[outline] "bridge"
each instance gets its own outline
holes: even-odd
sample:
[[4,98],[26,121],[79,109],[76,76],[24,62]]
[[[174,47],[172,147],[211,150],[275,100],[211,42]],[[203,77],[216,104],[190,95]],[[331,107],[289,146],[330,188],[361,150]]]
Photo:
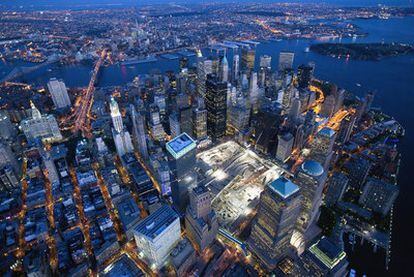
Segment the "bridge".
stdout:
[[248,256],[249,252],[248,254],[247,246],[245,243],[236,238],[228,232],[225,230],[221,228],[219,228],[218,234],[222,236],[236,244],[240,246],[243,251],[243,254],[244,252],[245,256]]
[[21,66],[23,67],[17,67],[13,69],[13,70],[0,80],[0,83],[9,82],[30,73],[35,71],[41,68],[57,62],[66,56],[61,57],[57,56],[52,56],[51,58],[44,62],[35,66],[29,67]]
[[73,133],[82,132],[83,136],[87,137],[91,137],[90,115],[90,111],[92,107],[93,101],[93,96],[95,89],[95,85],[99,71],[105,59],[107,54],[107,50],[105,49],[101,51],[100,57],[94,67],[90,81],[81,98],[77,101],[78,105],[74,108],[72,113],[69,117],[64,120],[63,125],[63,129],[71,129]]

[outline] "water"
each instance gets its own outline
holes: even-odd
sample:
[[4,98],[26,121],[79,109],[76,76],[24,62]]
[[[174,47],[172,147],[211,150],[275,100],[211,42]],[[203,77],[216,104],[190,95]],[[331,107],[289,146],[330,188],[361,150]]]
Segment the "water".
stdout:
[[[387,113],[393,116],[406,127],[406,135],[400,145],[400,150],[403,156],[399,175],[400,194],[395,206],[392,245],[392,258],[389,272],[385,271],[383,258],[375,258],[370,247],[362,247],[349,254],[352,268],[356,269],[359,274],[363,273],[374,276],[403,274],[411,267],[414,244],[412,237],[414,230],[411,213],[414,209],[412,178],[411,167],[414,163],[414,114],[411,110],[414,106],[414,55],[387,58],[381,61],[348,61],[320,55],[313,53],[305,53],[304,49],[312,43],[307,40],[291,40],[287,41],[262,43],[258,47],[256,65],[260,55],[272,55],[272,66],[276,69],[279,51],[287,50],[295,52],[295,66],[312,61],[316,63],[316,75],[319,79],[328,80],[344,88],[361,96],[368,90],[376,91],[374,106],[379,106]],[[371,35],[365,38],[358,38],[356,42],[393,42],[414,43],[414,17],[400,19],[380,20],[358,20],[354,22]],[[178,65],[178,60],[166,60],[162,59],[161,62],[124,66],[115,65],[102,69],[98,86],[120,85],[132,80],[136,75],[150,72],[158,69],[162,72],[169,70],[177,71]],[[68,87],[81,86],[86,86],[89,80],[91,67],[82,65],[74,66],[52,66],[52,72],[46,68],[26,76],[23,80],[43,85],[51,77],[63,78]],[[0,78],[6,74],[14,66],[0,64]],[[342,42],[351,42],[353,39],[343,39]],[[361,84],[360,88],[355,84]]]

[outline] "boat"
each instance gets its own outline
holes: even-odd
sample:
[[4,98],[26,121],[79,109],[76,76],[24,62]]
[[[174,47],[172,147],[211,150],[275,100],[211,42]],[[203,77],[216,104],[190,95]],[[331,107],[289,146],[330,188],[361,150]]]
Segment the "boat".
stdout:
[[359,83],[356,83],[357,88],[358,87],[359,87],[363,86]]
[[309,53],[310,51],[310,47],[306,47],[304,50],[305,53]]

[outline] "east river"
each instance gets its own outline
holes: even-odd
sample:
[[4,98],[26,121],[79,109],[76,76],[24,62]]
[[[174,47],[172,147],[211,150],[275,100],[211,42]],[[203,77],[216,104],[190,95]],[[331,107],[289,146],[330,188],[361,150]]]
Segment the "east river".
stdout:
[[[414,166],[414,55],[410,55],[388,58],[378,61],[357,61],[334,58],[304,51],[313,42],[308,40],[264,41],[258,47],[256,53],[256,65],[260,56],[266,54],[272,56],[272,67],[277,68],[278,56],[280,51],[286,50],[295,52],[295,67],[303,63],[315,62],[316,66],[315,74],[317,78],[330,81],[362,97],[368,91],[376,91],[374,106],[381,107],[384,112],[396,118],[406,128],[406,135],[401,141],[399,148],[402,155],[402,160],[399,177],[400,193],[394,209],[391,256],[390,270],[385,271],[383,252],[379,251],[375,254],[367,241],[362,247],[358,243],[353,251],[347,251],[351,267],[357,271],[357,275],[366,274],[370,276],[395,275],[400,274],[405,276],[410,270],[414,256],[414,225],[413,221],[414,203],[414,174],[413,170]],[[352,21],[370,35],[364,38],[350,39],[342,39],[342,42],[389,42],[414,43],[414,17],[383,20],[358,20]],[[132,80],[135,76],[155,71],[178,70],[178,60],[159,59],[157,62],[136,64],[127,66],[115,65],[103,68],[99,78],[98,86],[121,85]],[[41,69],[24,77],[21,81],[39,84],[44,84],[49,78],[54,77],[62,78],[68,87],[86,86],[89,80],[91,67],[83,64],[73,66],[53,66]],[[8,73],[17,64],[8,64],[0,63],[0,78]]]

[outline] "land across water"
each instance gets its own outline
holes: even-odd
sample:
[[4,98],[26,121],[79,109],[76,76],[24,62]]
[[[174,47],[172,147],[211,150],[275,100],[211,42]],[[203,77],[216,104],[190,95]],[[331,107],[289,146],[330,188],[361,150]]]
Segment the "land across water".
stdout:
[[369,60],[371,61],[380,60],[387,57],[391,57],[401,55],[410,54],[414,53],[414,46],[408,44],[396,43],[320,43],[318,44],[313,44],[310,46],[310,50],[316,53],[329,56],[338,57],[343,57],[348,59],[361,60]]

